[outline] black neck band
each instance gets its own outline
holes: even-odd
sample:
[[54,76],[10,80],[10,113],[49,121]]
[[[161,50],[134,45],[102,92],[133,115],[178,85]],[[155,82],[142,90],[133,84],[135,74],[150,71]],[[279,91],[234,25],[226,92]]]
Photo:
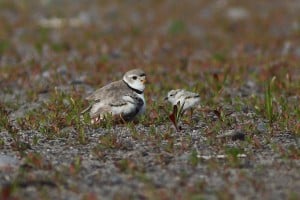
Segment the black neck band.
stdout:
[[131,87],[130,85],[123,80],[126,85],[131,89],[137,93],[139,94],[143,94],[143,91],[141,91]]

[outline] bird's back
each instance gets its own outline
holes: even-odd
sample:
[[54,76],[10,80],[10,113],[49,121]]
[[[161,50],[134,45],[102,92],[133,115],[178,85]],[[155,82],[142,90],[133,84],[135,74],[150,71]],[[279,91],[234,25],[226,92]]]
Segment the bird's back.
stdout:
[[86,96],[86,100],[91,101],[98,101],[104,99],[108,99],[115,95],[117,93],[124,92],[124,86],[121,85],[125,85],[121,79],[120,81],[116,81],[104,86],[105,87],[100,88],[95,91],[90,95],[87,98]]

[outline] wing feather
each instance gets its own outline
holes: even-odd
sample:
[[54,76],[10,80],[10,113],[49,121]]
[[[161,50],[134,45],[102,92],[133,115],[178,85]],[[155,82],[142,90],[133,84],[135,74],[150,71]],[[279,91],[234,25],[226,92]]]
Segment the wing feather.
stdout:
[[86,100],[93,101],[98,101],[102,99],[108,98],[114,94],[114,93],[122,91],[121,88],[125,88],[121,86],[125,84],[122,82],[124,81],[115,81],[117,82],[113,82],[95,91],[90,95],[86,97]]
[[96,118],[98,117],[103,118],[106,114],[110,113],[116,115],[122,114],[124,117],[129,119],[135,116],[143,106],[144,103],[142,99],[131,91],[125,83],[122,80],[120,81],[113,82],[97,90],[87,97],[86,96],[86,100],[93,101],[92,105],[90,109],[90,118]]

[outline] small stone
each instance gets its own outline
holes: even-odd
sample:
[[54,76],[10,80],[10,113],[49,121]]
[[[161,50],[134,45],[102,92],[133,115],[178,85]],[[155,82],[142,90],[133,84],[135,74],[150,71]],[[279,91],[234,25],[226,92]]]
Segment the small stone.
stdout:
[[216,136],[219,138],[231,137],[231,138],[233,141],[238,140],[244,140],[245,138],[245,134],[243,132],[234,130],[227,130],[229,131],[225,131],[223,134]]
[[256,127],[259,132],[263,133],[267,132],[267,126],[265,122],[260,121],[259,123],[258,121],[257,127]]
[[240,140],[245,140],[245,134],[242,132],[238,131],[234,133],[231,138],[232,138],[233,141]]
[[250,14],[249,11],[242,7],[232,7],[227,10],[226,17],[231,20],[233,21],[237,21],[244,20],[248,18],[249,18]]

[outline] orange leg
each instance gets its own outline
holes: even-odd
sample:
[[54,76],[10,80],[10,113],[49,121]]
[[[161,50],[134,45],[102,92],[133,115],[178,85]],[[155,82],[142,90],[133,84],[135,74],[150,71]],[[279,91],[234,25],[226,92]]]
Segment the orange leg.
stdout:
[[192,120],[193,110],[194,109],[190,109],[190,120]]
[[119,115],[121,120],[125,125],[126,123],[126,122],[122,116],[122,114]]

